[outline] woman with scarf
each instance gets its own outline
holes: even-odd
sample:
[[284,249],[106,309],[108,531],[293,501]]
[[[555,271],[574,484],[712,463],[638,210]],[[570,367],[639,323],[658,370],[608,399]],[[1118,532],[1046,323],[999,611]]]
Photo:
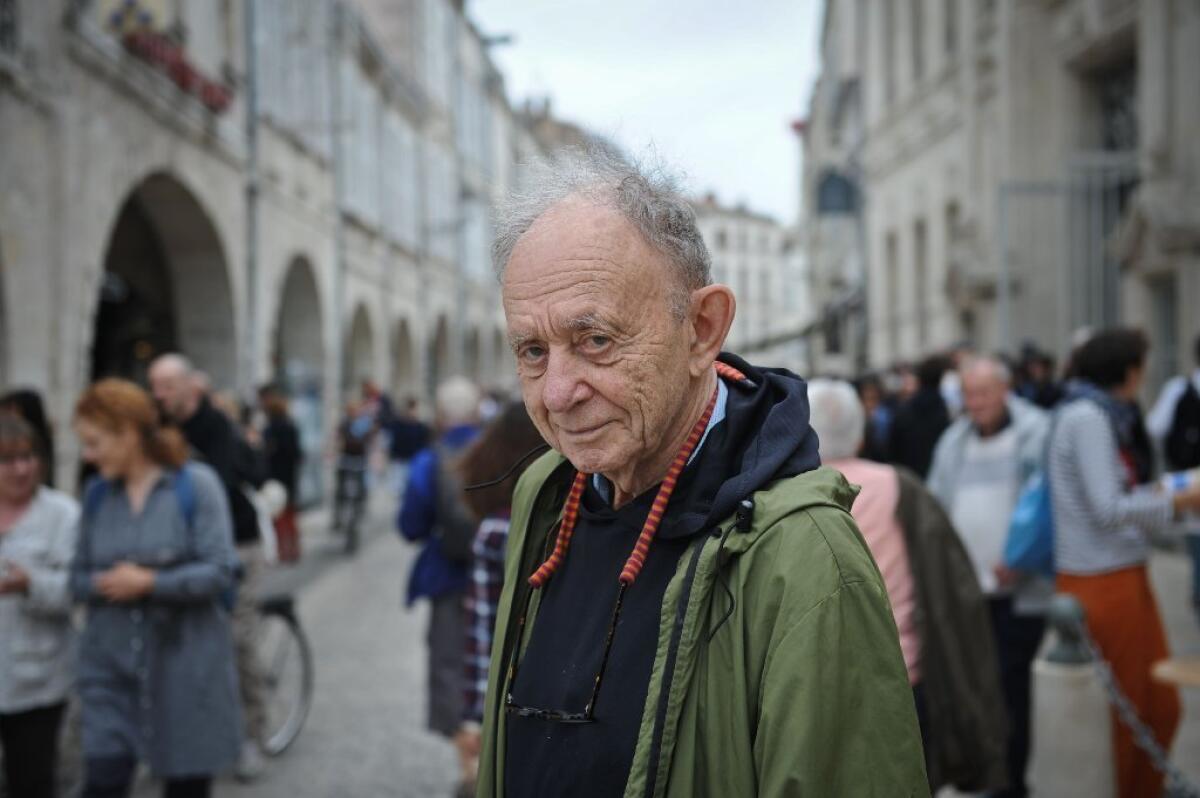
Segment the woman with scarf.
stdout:
[[[1149,533],[1166,526],[1177,513],[1200,508],[1200,486],[1171,495],[1145,485],[1149,475],[1139,451],[1137,396],[1143,380],[1148,345],[1141,331],[1117,328],[1097,333],[1077,351],[1064,405],[1057,413],[1049,445],[1048,474],[1052,493],[1058,590],[1074,595],[1085,609],[1089,631],[1121,686],[1164,749],[1169,750],[1180,716],[1179,696],[1174,689],[1151,681],[1152,663],[1169,656],[1165,632],[1148,576]],[[1161,794],[1163,777],[1156,772],[1149,757],[1135,745],[1131,732],[1114,716],[1113,723],[1115,776],[1120,798]]]

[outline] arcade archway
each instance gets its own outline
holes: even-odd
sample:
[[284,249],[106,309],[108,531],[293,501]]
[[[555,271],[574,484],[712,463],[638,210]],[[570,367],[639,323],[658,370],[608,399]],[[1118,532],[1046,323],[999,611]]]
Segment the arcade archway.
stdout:
[[140,182],[123,201],[108,240],[92,342],[91,377],[118,376],[143,381],[150,361],[163,352],[180,351],[209,374],[215,387],[232,387],[236,378],[236,335],[232,293],[224,249],[211,219],[194,195],[180,182],[168,174],[155,174]]

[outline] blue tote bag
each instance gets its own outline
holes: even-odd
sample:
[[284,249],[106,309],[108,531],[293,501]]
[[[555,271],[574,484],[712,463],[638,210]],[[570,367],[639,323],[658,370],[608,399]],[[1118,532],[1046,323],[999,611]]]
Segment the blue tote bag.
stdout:
[[1050,575],[1054,575],[1054,528],[1049,480],[1044,466],[1029,477],[1022,489],[1011,517],[1004,555],[1005,564],[1013,570]]
[[1057,422],[1057,413],[1053,413],[1043,452],[1041,467],[1032,474],[1021,488],[1010,522],[1004,553],[1004,562],[1012,570],[1054,576],[1054,525],[1048,469],[1048,455]]

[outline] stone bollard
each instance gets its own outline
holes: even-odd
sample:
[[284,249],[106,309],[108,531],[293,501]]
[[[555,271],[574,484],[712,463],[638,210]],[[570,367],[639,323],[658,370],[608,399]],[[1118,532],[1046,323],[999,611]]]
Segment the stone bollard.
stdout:
[[1110,709],[1108,699],[1080,633],[1084,627],[1085,615],[1078,601],[1069,595],[1059,594],[1053,598],[1047,619],[1052,632],[1051,645],[1033,665],[1032,741],[1030,785],[1035,795],[1068,798],[1111,798],[1115,792]]

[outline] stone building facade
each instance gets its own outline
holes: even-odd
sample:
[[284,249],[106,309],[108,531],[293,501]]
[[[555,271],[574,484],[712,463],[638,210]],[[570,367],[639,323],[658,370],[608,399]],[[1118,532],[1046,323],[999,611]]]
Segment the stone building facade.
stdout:
[[721,204],[713,194],[694,202],[699,228],[711,255],[713,279],[732,288],[737,298],[736,316],[726,346],[731,351],[745,356],[762,365],[784,367],[803,373],[807,365],[804,342],[797,332],[809,322],[808,281],[804,274],[804,254],[794,231],[768,216],[751,211],[745,205],[729,206]]
[[[1142,324],[1154,341],[1153,378],[1184,368],[1200,320],[1192,310],[1200,299],[1200,149],[1193,89],[1200,79],[1200,6],[1186,0],[1033,0],[962,2],[953,0],[828,0],[822,35],[823,69],[803,128],[806,166],[803,185],[817,303],[825,309],[840,282],[864,286],[861,322],[866,331],[863,365],[881,366],[966,340],[984,349],[1013,351],[1025,341],[1064,356],[1075,329],[1122,323]],[[852,194],[852,208],[828,211],[840,188]]]
[[75,397],[93,377],[114,374],[140,379],[154,354],[178,348],[211,374],[214,384],[248,394],[254,385],[275,378],[288,386],[310,450],[317,453],[345,395],[368,377],[397,394],[427,397],[438,380],[458,372],[496,388],[514,383],[490,258],[491,202],[519,178],[518,164],[542,152],[509,105],[501,78],[488,56],[489,43],[452,0],[346,3],[333,0],[231,0],[217,4],[168,0],[0,0],[0,370],[0,384],[36,387],[50,400],[67,481],[76,455],[68,424]]

